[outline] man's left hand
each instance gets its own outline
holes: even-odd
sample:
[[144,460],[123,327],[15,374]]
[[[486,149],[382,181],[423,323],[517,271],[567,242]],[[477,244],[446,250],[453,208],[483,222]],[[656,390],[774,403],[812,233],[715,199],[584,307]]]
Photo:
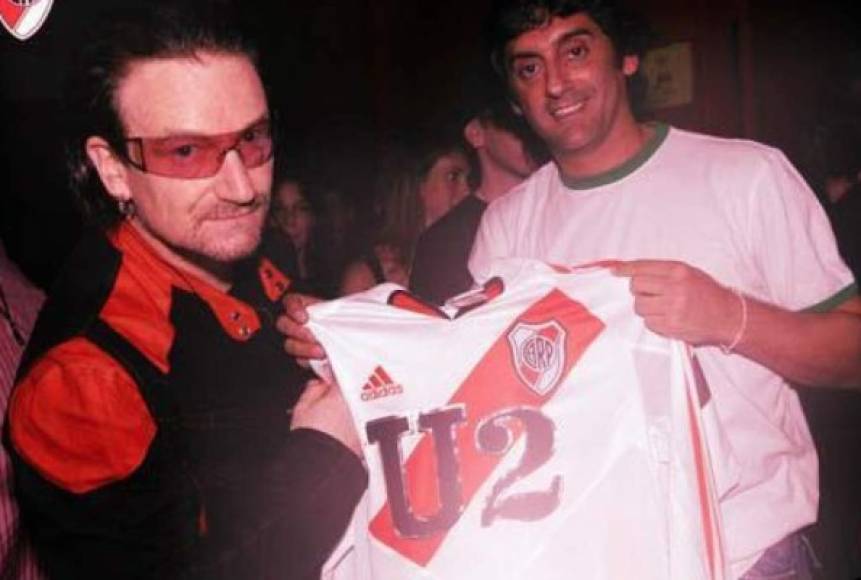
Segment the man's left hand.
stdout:
[[683,262],[656,260],[636,260],[620,263],[612,269],[616,275],[629,277],[635,312],[643,318],[647,327],[658,334],[683,341],[693,345],[712,344],[728,345],[732,342],[741,324],[742,314],[740,300],[734,291],[718,283],[706,273]]

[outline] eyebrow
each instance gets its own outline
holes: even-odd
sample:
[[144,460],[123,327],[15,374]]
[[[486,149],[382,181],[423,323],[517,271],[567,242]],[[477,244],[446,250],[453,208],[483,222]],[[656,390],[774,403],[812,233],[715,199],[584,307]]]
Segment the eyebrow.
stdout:
[[[593,38],[596,36],[594,31],[592,29],[584,27],[579,27],[570,30],[563,33],[552,41],[552,45],[556,46],[564,43],[576,37],[588,37]],[[532,51],[523,51],[509,56],[508,61],[509,66],[516,60],[534,57],[541,57],[540,53]]]
[[137,137],[135,138],[160,139],[185,138],[201,138],[216,137],[239,133],[256,127],[265,123],[271,122],[270,114],[267,111],[255,120],[241,128],[233,131],[228,131],[214,134],[201,132],[178,130],[169,130],[163,135],[156,137]]

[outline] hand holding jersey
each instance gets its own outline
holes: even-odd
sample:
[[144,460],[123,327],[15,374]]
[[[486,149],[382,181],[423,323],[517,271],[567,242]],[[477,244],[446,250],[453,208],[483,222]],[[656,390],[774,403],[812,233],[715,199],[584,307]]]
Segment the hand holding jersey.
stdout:
[[745,323],[739,297],[732,290],[721,285],[703,271],[680,261],[658,260],[636,260],[621,263],[612,270],[617,274],[630,277],[630,288],[635,300],[634,305],[635,312],[643,318],[647,327],[656,333],[694,345],[710,344],[729,345],[735,342]]
[[277,319],[276,328],[285,335],[284,349],[287,353],[295,358],[301,366],[308,368],[310,359],[323,359],[326,355],[322,347],[305,325],[308,320],[307,307],[322,300],[308,295],[293,293],[288,295],[283,299],[284,314]]
[[[796,312],[760,301],[738,289],[723,286],[706,273],[681,261],[663,260],[633,260],[619,265],[615,270],[617,274],[630,277],[636,312],[644,318],[647,326],[655,332],[697,346],[708,345],[721,347],[725,354],[737,353],[760,363],[793,383],[807,385],[857,386],[861,372],[861,361],[857,354],[857,345],[861,343],[861,327],[859,321],[861,302],[856,295],[830,312]],[[804,344],[795,339],[800,336],[807,337]]]
[[333,384],[317,380],[311,380],[307,385],[305,390],[294,407],[292,415],[291,430],[306,428],[323,432],[336,439],[356,454],[361,457],[361,447],[348,410],[337,384]]

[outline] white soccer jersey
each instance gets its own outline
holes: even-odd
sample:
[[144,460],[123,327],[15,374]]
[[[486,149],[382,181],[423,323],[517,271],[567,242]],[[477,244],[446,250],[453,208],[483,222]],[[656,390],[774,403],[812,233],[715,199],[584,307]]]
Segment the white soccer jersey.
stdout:
[[723,578],[724,571],[719,524],[702,422],[709,419],[707,389],[698,389],[685,346],[652,334],[633,312],[627,282],[600,268],[572,270],[524,260],[503,260],[494,265],[496,278],[460,303],[479,302],[457,309],[454,303],[443,312],[422,304],[398,287],[387,283],[359,295],[312,306],[308,325],[329,355],[329,371],[337,378],[357,425],[370,475],[369,489],[340,550],[325,573],[334,578],[407,579],[587,579],[689,580]]

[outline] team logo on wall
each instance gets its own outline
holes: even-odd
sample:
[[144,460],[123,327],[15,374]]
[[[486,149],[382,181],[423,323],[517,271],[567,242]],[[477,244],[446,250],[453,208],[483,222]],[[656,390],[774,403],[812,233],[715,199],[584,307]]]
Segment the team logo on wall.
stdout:
[[40,29],[47,17],[54,0],[0,0],[0,20],[5,28],[16,38],[23,41],[31,37]]
[[544,395],[555,388],[560,380],[565,361],[565,343],[567,336],[565,329],[554,320],[539,324],[519,323],[508,333],[508,340],[511,348],[517,375],[525,385],[540,395]]

